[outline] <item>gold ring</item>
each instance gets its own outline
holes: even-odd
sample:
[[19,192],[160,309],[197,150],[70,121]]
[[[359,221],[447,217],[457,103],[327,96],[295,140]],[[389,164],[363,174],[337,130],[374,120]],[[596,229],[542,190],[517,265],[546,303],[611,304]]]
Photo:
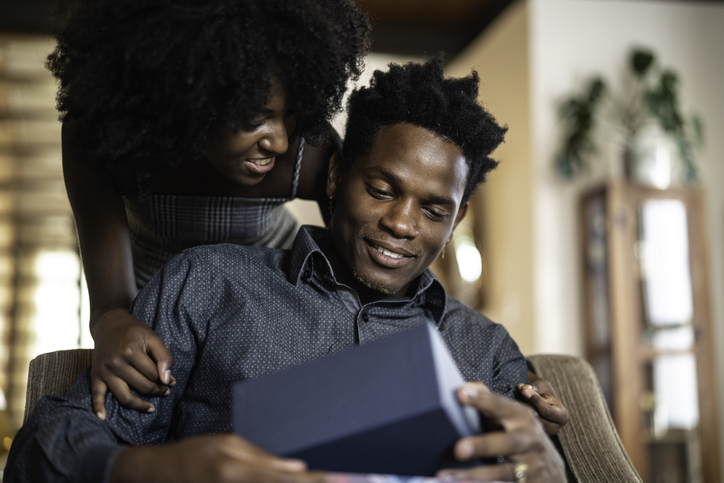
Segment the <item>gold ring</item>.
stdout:
[[513,464],[513,468],[515,480],[516,483],[526,483],[527,479],[527,475],[528,465],[522,462],[516,462]]

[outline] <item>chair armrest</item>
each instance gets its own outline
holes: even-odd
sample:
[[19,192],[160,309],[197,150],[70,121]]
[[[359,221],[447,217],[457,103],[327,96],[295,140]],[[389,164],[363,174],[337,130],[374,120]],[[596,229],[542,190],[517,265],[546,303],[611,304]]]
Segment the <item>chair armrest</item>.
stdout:
[[24,418],[24,422],[27,421],[38,401],[45,395],[62,395],[82,372],[91,365],[93,349],[72,349],[45,353],[38,356],[31,361],[29,367]]
[[560,431],[558,436],[567,464],[576,481],[581,483],[596,482],[642,482],[622,444],[612,419],[599,383],[592,366],[579,357],[564,355],[542,354],[526,357],[533,372],[550,382],[561,401],[569,411],[570,420]]

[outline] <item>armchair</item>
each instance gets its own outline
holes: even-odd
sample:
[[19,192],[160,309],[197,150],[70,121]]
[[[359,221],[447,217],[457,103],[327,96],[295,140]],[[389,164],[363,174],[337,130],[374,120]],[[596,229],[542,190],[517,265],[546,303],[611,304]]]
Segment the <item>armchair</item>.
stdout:
[[[587,483],[642,482],[622,445],[605,402],[599,383],[591,366],[582,359],[570,355],[531,355],[527,359],[531,370],[551,383],[559,397],[570,413],[570,422],[560,430],[558,437],[561,451],[566,462],[570,482]],[[92,349],[76,349],[42,354],[31,361],[29,370],[25,417],[26,421],[41,397],[49,394],[62,395],[79,374],[91,364]]]

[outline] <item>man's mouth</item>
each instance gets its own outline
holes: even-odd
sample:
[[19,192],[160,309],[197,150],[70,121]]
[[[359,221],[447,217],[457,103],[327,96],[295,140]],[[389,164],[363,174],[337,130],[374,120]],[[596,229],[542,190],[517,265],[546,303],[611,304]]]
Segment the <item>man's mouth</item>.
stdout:
[[373,246],[376,250],[385,255],[394,258],[403,258],[405,255],[393,252],[382,247],[378,245],[373,245]]
[[372,258],[380,265],[387,268],[399,268],[406,265],[411,262],[417,257],[416,253],[404,248],[395,246],[393,244],[385,243],[383,245],[368,238],[366,241],[369,248],[369,252]]

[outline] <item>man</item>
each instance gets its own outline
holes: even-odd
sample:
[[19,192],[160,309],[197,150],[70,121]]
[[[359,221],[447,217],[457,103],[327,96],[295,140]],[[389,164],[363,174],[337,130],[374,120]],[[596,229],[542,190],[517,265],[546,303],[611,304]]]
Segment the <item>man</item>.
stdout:
[[457,442],[454,453],[461,461],[503,455],[510,461],[503,464],[443,472],[465,478],[549,482],[564,481],[563,463],[531,409],[488,390],[510,396],[526,378],[525,361],[505,330],[450,297],[428,269],[466,213],[468,198],[495,163],[489,156],[506,133],[477,102],[477,75],[462,79],[444,79],[439,58],[424,65],[391,66],[390,73],[376,72],[372,87],[352,94],[345,148],[331,159],[327,189],[333,209],[329,230],[306,228],[299,232],[292,251],[224,245],[193,248],[173,260],[150,281],[134,302],[133,316],[149,322],[173,354],[175,383],[168,397],[153,400],[155,413],[142,413],[122,408],[109,395],[105,421],[92,415],[88,373],[81,376],[63,398],[44,398],[16,439],[8,463],[7,482],[22,481],[324,481],[325,474],[307,472],[303,462],[275,458],[238,437],[226,433],[231,430],[231,386],[235,381],[257,376],[425,322],[435,323],[467,381],[476,381],[459,390],[460,402],[476,408],[500,429]]

